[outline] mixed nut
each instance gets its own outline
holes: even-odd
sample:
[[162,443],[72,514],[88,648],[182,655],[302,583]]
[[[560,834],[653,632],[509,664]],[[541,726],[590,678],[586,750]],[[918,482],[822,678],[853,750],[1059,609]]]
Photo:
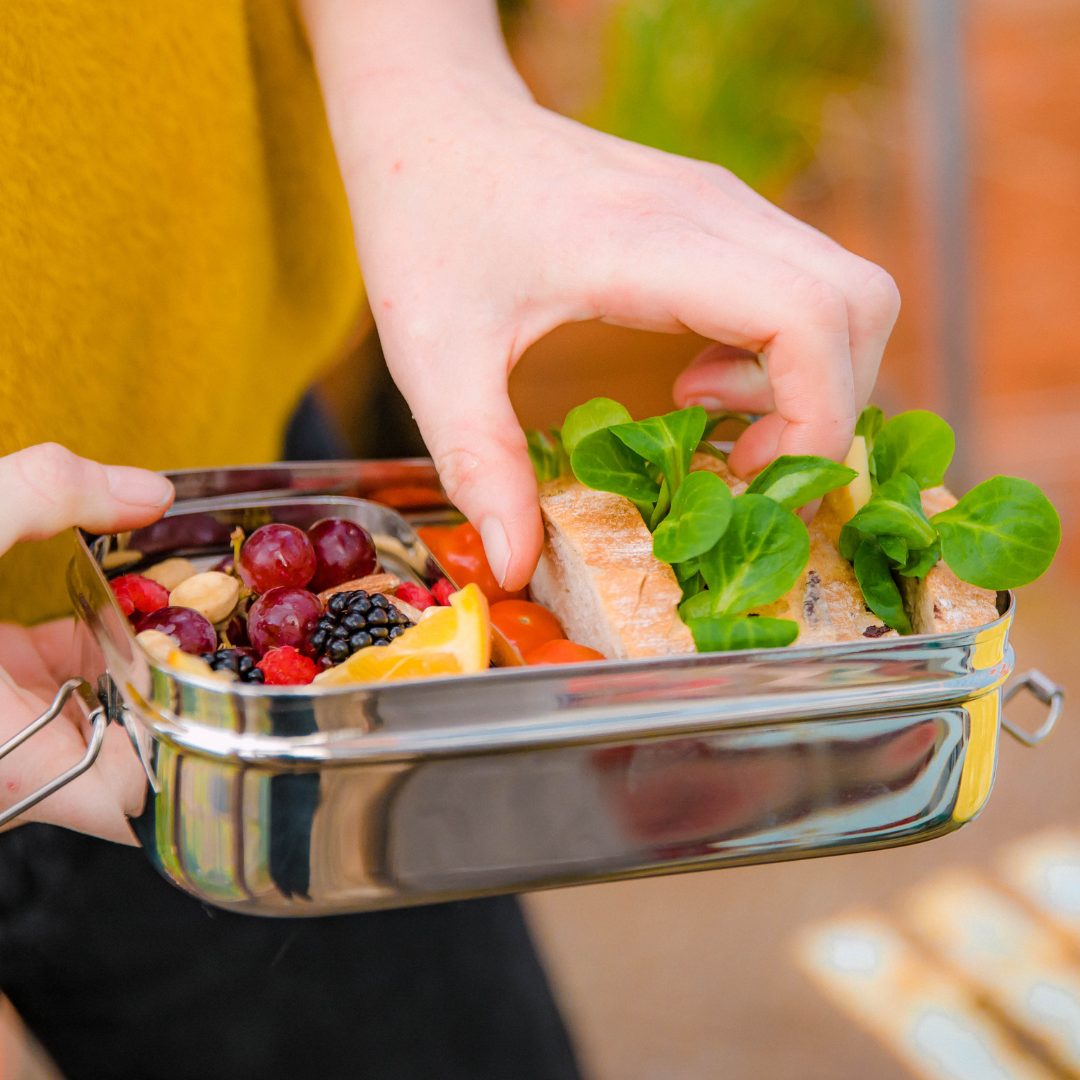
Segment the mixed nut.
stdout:
[[[123,574],[110,582],[118,604],[136,630],[136,640],[154,660],[191,672],[247,683],[298,685],[310,683],[318,673],[343,662],[360,649],[388,646],[421,620],[423,610],[439,603],[425,587],[380,571],[375,542],[368,532],[351,520],[330,517],[315,523],[306,532],[292,525],[274,523],[262,526],[245,538],[238,528],[233,535],[233,556],[202,572],[186,558],[169,557],[140,574]],[[446,598],[453,589],[447,581],[438,592]]]

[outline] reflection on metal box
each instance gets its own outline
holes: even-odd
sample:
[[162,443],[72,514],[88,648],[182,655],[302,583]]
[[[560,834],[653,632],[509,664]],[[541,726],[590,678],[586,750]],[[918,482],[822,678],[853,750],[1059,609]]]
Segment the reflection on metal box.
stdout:
[[[151,859],[175,884],[210,903],[253,914],[309,916],[431,902],[494,893],[874,849],[942,836],[970,820],[985,802],[994,778],[1002,686],[1012,670],[1012,595],[1001,594],[997,621],[978,630],[838,645],[548,667],[493,669],[478,675],[327,689],[263,687],[178,674],[149,662],[114,601],[101,565],[110,539],[82,537],[68,575],[72,598],[101,655],[94,677],[107,670],[113,690],[94,714],[96,730],[111,718],[124,722],[148,769],[147,802],[133,825]],[[422,559],[393,559],[402,548],[426,555],[406,519],[382,505],[340,494],[399,481],[434,483],[429,462],[361,463],[184,473],[176,479],[184,500],[129,545],[154,561],[169,554],[216,561],[233,528],[283,520],[304,527],[326,516],[344,516],[393,541],[385,554],[396,574],[414,577]],[[1061,691],[1044,679],[1032,688],[1058,714]]]

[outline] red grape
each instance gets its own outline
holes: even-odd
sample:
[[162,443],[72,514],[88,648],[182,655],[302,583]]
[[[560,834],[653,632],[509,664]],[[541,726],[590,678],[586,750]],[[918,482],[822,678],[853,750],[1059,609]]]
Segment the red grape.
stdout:
[[309,529],[307,534],[316,554],[317,566],[314,577],[309,581],[312,592],[319,592],[345,582],[366,576],[374,572],[377,560],[375,545],[370,535],[360,526],[349,520],[341,518],[327,518],[316,523]]
[[238,569],[243,582],[256,593],[263,593],[279,587],[303,588],[311,580],[316,568],[315,552],[310,541],[303,531],[293,526],[284,524],[268,524],[259,528],[248,537],[241,550]]
[[249,641],[246,620],[243,616],[238,615],[233,617],[224,630],[224,634],[233,647],[244,647],[249,645]]
[[314,629],[322,610],[319,599],[312,593],[302,588],[274,588],[259,597],[249,609],[247,629],[251,644],[260,656],[273,648],[291,646],[309,655],[307,639]]
[[196,655],[215,651],[217,644],[216,632],[210,622],[201,614],[193,609],[169,605],[145,616],[137,625],[138,632],[150,629],[159,630],[173,639],[182,651]]

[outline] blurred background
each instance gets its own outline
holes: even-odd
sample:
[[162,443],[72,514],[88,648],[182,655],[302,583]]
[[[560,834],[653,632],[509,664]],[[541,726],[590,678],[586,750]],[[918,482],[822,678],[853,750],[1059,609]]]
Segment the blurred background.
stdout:
[[[1039,483],[1060,509],[1066,534],[1056,567],[1022,592],[1014,635],[1019,670],[1039,666],[1080,699],[1074,656],[1080,536],[1080,0],[640,0],[513,0],[502,5],[507,35],[518,66],[542,104],[617,135],[722,164],[790,212],[893,273],[903,295],[903,310],[884,359],[875,399],[889,414],[914,406],[938,410],[956,426],[960,449],[950,482],[961,488],[1001,471]],[[1049,956],[1080,979],[1075,940],[1001,869],[1002,852],[1037,851],[1046,828],[1080,829],[1080,730],[1069,707],[1060,730],[1042,751],[1002,744],[995,791],[982,817],[963,831],[928,845],[862,855],[548,892],[528,897],[527,906],[589,1080],[684,1080],[772,1078],[1080,1076],[1080,993],[1051,1011],[1077,1052],[1050,1047],[1047,1034],[915,928],[909,916],[911,889],[933,891],[941,868],[970,867],[1047,936]],[[840,925],[853,907],[898,930],[975,1012],[1013,1048],[1012,1065],[918,1066],[833,995],[800,944],[822,926]],[[671,381],[704,342],[588,324],[562,328],[532,347],[511,376],[512,397],[524,427],[559,423],[568,408],[600,393],[624,402],[636,417],[671,409]],[[370,319],[352,351],[318,386],[314,399],[338,422],[344,454],[370,456],[424,451],[387,376]],[[52,1075],[9,1011],[0,1013],[0,1080]],[[1080,873],[1064,845],[1060,873]]]

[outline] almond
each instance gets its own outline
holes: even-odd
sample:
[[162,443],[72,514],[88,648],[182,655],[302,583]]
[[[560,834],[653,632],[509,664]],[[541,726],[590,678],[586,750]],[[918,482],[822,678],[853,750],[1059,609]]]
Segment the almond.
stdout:
[[196,574],[183,580],[170,594],[170,605],[185,607],[198,611],[212,623],[220,623],[233,611],[239,597],[239,583],[236,578],[218,571],[208,571]]
[[159,663],[167,662],[169,656],[176,647],[176,643],[170,636],[159,630],[149,629],[143,631],[136,635],[136,641],[153,660]]
[[395,596],[391,595],[387,598],[397,609],[415,624],[419,622],[423,612]]
[[397,588],[401,583],[400,579],[392,574],[380,573],[345,582],[319,593],[318,597],[324,608],[329,598],[337,593],[351,591],[365,591],[370,594],[379,593],[388,594]]
[[196,568],[189,560],[182,558],[169,558],[155,565],[144,572],[143,576],[158,583],[171,592],[177,588],[181,583],[197,574]]

